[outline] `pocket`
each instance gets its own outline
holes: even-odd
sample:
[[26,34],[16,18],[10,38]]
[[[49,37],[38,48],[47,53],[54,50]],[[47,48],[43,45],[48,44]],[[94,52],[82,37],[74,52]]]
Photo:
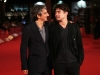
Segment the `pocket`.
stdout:
[[73,45],[72,43],[74,51],[76,56],[78,56],[78,48],[77,41],[74,37],[73,40]]
[[75,50],[79,49],[78,48],[76,39],[74,37],[73,41],[73,45]]

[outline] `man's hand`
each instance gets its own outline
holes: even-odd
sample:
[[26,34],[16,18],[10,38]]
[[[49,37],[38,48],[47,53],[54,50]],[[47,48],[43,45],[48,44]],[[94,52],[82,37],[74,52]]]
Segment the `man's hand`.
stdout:
[[28,75],[28,70],[23,70],[23,73],[26,75]]
[[74,23],[75,22],[69,21],[70,23]]

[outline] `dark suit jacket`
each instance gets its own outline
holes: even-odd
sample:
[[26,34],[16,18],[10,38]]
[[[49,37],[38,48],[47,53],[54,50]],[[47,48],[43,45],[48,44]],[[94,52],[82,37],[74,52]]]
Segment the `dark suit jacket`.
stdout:
[[[70,51],[71,49],[72,54],[75,55],[79,63],[82,64],[84,58],[84,54],[82,42],[80,31],[78,25],[77,25],[73,23],[69,23],[68,30],[68,40],[67,45],[69,46],[67,46]],[[61,37],[61,27],[60,29],[58,25],[60,24],[56,23],[53,23],[49,28],[49,44],[50,48],[49,46],[51,55],[52,64],[54,64],[54,63],[57,58],[59,51],[59,49],[58,49],[60,45]]]
[[[47,66],[46,63],[47,65],[47,55],[49,54],[48,43],[48,25],[47,24],[43,25],[45,26],[46,36],[46,40],[45,44],[44,42],[37,26],[35,22],[30,23],[29,25],[25,26],[24,30],[23,28],[22,39],[20,49],[21,63],[22,70],[26,70],[27,69],[32,72],[43,72]],[[28,52],[27,50],[28,47]]]

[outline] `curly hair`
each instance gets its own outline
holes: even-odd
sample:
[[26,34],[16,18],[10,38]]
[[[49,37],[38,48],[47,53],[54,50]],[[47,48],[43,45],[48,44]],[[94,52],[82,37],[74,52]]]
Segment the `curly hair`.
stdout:
[[65,12],[70,12],[70,11],[69,7],[65,4],[56,4],[53,8],[54,12],[55,12],[57,8],[58,10],[58,8],[64,11]]

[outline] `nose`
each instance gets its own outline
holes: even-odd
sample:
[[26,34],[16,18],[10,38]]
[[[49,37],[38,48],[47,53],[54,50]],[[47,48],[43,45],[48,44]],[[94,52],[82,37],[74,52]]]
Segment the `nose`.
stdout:
[[49,14],[46,15],[49,16]]
[[56,16],[59,14],[55,13],[55,17]]

